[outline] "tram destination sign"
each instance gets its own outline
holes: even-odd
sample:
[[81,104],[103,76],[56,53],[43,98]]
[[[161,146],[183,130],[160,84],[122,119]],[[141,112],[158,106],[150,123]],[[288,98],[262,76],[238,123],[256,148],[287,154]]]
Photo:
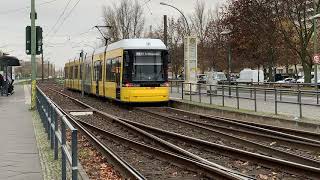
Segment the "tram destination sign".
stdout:
[[137,53],[136,51],[136,56],[161,56],[161,52],[159,51],[138,51]]

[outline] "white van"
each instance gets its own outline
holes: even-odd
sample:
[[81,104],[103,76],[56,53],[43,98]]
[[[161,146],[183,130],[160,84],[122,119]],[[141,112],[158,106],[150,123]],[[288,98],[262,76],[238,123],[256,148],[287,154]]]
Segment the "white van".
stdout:
[[[237,82],[264,82],[264,72],[261,70],[244,69],[240,72],[240,76],[238,80],[237,78]],[[259,76],[259,80],[258,78]]]

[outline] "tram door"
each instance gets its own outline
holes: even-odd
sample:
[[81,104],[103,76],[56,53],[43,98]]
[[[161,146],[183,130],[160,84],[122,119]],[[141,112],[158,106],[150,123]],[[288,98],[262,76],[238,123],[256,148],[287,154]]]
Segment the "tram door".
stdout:
[[120,100],[120,96],[121,84],[120,79],[121,75],[120,77],[121,73],[121,66],[120,57],[119,57],[115,59],[115,65],[116,69],[115,74],[116,90],[116,98]]
[[95,86],[96,94],[98,97],[99,95],[99,82],[101,78],[102,80],[102,70],[101,61],[96,61],[94,64],[94,79],[96,87]]

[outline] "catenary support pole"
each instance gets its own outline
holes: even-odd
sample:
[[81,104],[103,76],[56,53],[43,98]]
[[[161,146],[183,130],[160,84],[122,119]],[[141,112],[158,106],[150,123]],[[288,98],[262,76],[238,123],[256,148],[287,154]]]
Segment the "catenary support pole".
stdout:
[[32,68],[31,87],[31,109],[34,109],[36,104],[36,66],[36,31],[35,22],[36,18],[35,5],[35,0],[31,0],[31,12],[30,16],[31,20],[31,60]]

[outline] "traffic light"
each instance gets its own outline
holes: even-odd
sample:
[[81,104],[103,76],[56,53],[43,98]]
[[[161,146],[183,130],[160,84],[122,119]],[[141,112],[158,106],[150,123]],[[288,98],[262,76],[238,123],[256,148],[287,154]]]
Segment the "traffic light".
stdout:
[[36,54],[39,55],[41,54],[43,50],[42,47],[43,40],[42,33],[43,31],[41,27],[40,26],[36,26]]
[[[42,46],[43,41],[42,32],[43,32],[41,27],[40,26],[36,26],[36,55],[40,55],[42,52],[43,51]],[[26,54],[29,55],[31,54],[31,26],[27,26],[26,29]]]
[[26,29],[26,54],[29,55],[31,54],[31,26],[27,26]]

